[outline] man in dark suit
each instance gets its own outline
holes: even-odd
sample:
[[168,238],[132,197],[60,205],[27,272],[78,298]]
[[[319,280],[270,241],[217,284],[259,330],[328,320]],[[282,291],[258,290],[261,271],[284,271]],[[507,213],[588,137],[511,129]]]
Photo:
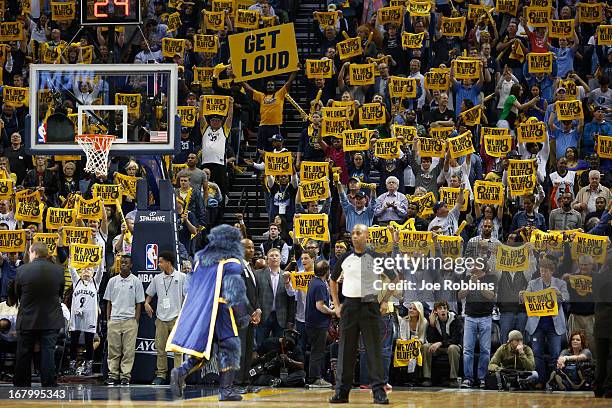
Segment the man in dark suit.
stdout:
[[596,355],[596,371],[594,385],[594,393],[596,398],[612,398],[612,330],[610,330],[612,323],[612,255],[608,252],[606,263],[601,269],[599,273],[594,273],[592,278],[593,298],[595,306],[595,313],[594,334],[597,354]]
[[250,381],[250,377],[249,372],[251,367],[253,351],[255,326],[259,324],[262,312],[259,306],[258,289],[255,274],[250,264],[254,254],[255,249],[254,244],[250,239],[244,239],[240,242],[244,245],[244,258],[242,261],[243,269],[242,276],[245,283],[248,302],[247,306],[248,312],[251,316],[251,320],[248,326],[238,330],[241,343],[241,353],[240,368],[234,382],[234,389],[237,393],[242,394],[256,392],[260,389],[249,385]]
[[290,299],[293,300],[293,291],[289,283],[289,277],[285,278],[280,267],[281,257],[280,249],[272,248],[267,252],[267,267],[255,273],[258,290],[258,296],[259,306],[261,310],[261,321],[256,330],[256,342],[258,346],[262,344],[265,339],[270,336],[277,337],[281,337],[289,319],[288,314]]
[[18,268],[15,283],[17,297],[19,301],[19,309],[16,322],[17,336],[17,349],[14,381],[14,385],[18,387],[31,387],[31,368],[33,348],[36,342],[40,342],[41,364],[40,370],[42,387],[57,386],[54,353],[59,330],[65,327],[65,323],[61,307],[60,299],[64,291],[64,271],[62,267],[54,264],[47,259],[49,255],[46,243],[33,243],[29,250],[30,262]]

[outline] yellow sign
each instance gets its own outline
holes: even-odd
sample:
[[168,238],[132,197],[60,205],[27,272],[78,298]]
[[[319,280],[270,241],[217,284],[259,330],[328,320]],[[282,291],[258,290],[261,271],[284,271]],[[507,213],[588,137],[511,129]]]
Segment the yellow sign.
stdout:
[[131,94],[115,93],[115,105],[125,105],[128,109],[128,113],[133,114],[140,114],[140,108],[141,104],[142,96],[141,94]]
[[11,199],[13,194],[14,188],[14,183],[12,179],[0,179],[0,200],[7,200]]
[[[458,198],[460,190],[459,188],[445,187],[441,187],[439,190],[440,200],[445,202],[449,209],[452,209],[457,203]],[[463,190],[463,194],[464,200],[463,204],[460,209],[460,211],[467,211],[469,200],[470,194],[469,190]]]
[[52,1],[51,3],[52,21],[70,21],[75,19],[76,15],[76,2],[58,2]]
[[399,26],[401,26],[403,22],[404,11],[404,7],[394,6],[396,7],[383,7],[378,10],[377,15],[378,23],[382,25],[393,23]]
[[90,244],[92,241],[92,230],[87,227],[76,227],[71,226],[62,228],[62,246],[69,246],[75,244]]
[[448,139],[451,157],[454,158],[462,157],[475,152],[474,147],[472,141],[472,135],[471,131],[467,131],[458,136],[454,137]]
[[193,82],[199,84],[204,88],[208,88],[212,87],[213,78],[214,72],[214,67],[194,67],[194,78]]
[[605,15],[604,10],[605,3],[581,3],[576,4],[578,10],[577,11],[578,19],[579,23],[587,23],[594,24],[601,23],[604,19]]
[[348,108],[346,107],[323,107],[321,111],[322,115],[322,118],[327,119],[337,119],[341,118],[348,119]]
[[45,206],[41,199],[38,191],[31,193],[27,190],[23,190],[20,192],[16,193],[16,209],[14,217],[19,221],[38,223],[42,222],[44,207]]
[[417,203],[419,206],[419,210],[418,217],[425,217],[429,216],[433,214],[433,207],[435,203],[435,197],[432,191],[422,196],[418,197],[414,197],[410,198],[410,202]]
[[396,339],[396,345],[394,353],[394,357],[393,361],[394,367],[404,367],[408,365],[412,359],[417,359],[417,363],[420,367],[422,364],[422,356],[421,352],[422,342],[417,338],[413,338],[408,340]]
[[18,87],[8,86],[3,86],[3,102],[9,106],[18,107],[29,106],[29,88]]
[[336,47],[337,47],[338,54],[341,61],[347,60],[353,57],[362,55],[362,47],[361,40],[358,36],[354,38],[350,38],[337,43]]
[[600,135],[597,140],[598,140],[597,147],[597,153],[599,157],[604,158],[612,158],[612,137],[610,136],[604,136]]
[[534,175],[537,169],[537,164],[535,159],[529,160],[518,160],[510,159],[508,167],[508,176],[514,176],[512,177],[523,176],[529,176]]
[[392,159],[399,158],[401,150],[400,151],[401,140],[394,138],[385,138],[376,140],[374,152],[374,156],[383,159]]
[[604,46],[602,45],[608,46],[612,45],[612,25],[599,25],[597,31],[597,45]]
[[291,152],[276,153],[266,152],[265,155],[265,174],[273,176],[280,175],[291,175],[293,172],[293,162]]
[[480,124],[482,114],[483,106],[481,105],[477,105],[465,111],[460,114],[460,118],[465,126],[475,126]]
[[93,187],[93,197],[101,199],[104,205],[116,205],[117,201],[121,199],[121,185],[117,184],[99,184],[95,183]]
[[233,70],[236,82],[240,82],[296,71],[298,67],[298,56],[293,23],[280,25],[236,34],[229,36],[229,44]]
[[350,64],[349,69],[349,81],[352,86],[374,85],[375,81],[375,65],[371,63],[367,64]]
[[51,230],[58,229],[63,226],[70,226],[75,225],[76,219],[75,214],[75,210],[71,208],[62,208],[48,207],[46,215],[46,227]]
[[343,149],[345,152],[350,151],[362,151],[370,149],[370,139],[371,131],[366,128],[362,128],[360,129],[350,130],[346,130],[342,133],[343,145]]
[[386,123],[386,118],[384,105],[380,103],[367,103],[362,105],[359,109],[359,124],[363,125],[376,124],[382,124]]
[[101,263],[104,255],[103,247],[98,245],[78,244],[74,244],[70,246],[70,257],[69,261],[72,268],[79,269],[96,266]]
[[314,19],[318,22],[320,27],[323,28],[330,26],[335,28],[338,21],[338,12],[334,11],[330,12],[326,12],[316,11],[314,14]]
[[0,252],[7,253],[14,253],[16,252],[21,253],[25,251],[26,243],[26,230],[0,230]]
[[418,49],[422,47],[422,43],[425,36],[425,32],[423,32],[416,34],[411,33],[407,32],[402,32],[402,49]]
[[75,204],[76,213],[77,219],[97,220],[101,220],[103,217],[104,205],[99,197],[86,200],[81,196],[77,196]]
[[436,240],[440,247],[441,255],[444,258],[450,258],[455,259],[461,256],[462,252],[462,246],[463,240],[460,236],[456,236],[438,235]]
[[454,73],[456,79],[479,79],[481,70],[481,61],[476,59],[456,59],[452,61]]
[[229,16],[233,17],[236,9],[235,4],[235,0],[212,0],[211,5],[212,5],[211,9],[213,10],[211,11],[227,11]]
[[91,64],[93,60],[94,50],[93,45],[88,45],[90,46],[81,47],[81,48],[83,59],[82,63],[85,64]]
[[491,182],[480,180],[476,180],[473,191],[474,195],[474,202],[478,204],[484,204],[501,205],[503,200],[504,188],[503,184],[499,182]]
[[23,23],[18,21],[19,22],[6,22],[0,23],[0,42],[20,41],[24,41],[24,32]]
[[299,290],[303,292],[307,292],[309,283],[315,276],[314,272],[292,272],[290,277],[291,279],[292,288],[295,290]]
[[407,9],[411,17],[430,17],[432,2],[427,0],[423,1],[419,1],[415,0],[413,1],[409,1],[407,5]]
[[584,296],[588,295],[592,293],[592,277],[587,275],[570,275],[569,279],[570,285],[578,294],[580,296]]
[[412,126],[407,126],[394,124],[391,128],[392,133],[396,138],[400,138],[407,142],[411,142],[418,136],[416,127]]
[[133,200],[136,198],[136,193],[137,181],[141,178],[126,175],[119,173],[115,173],[115,184],[121,184],[121,189],[123,196],[127,197]]
[[548,27],[549,23],[551,19],[551,7],[526,7],[527,21],[528,24],[534,27]]
[[528,67],[528,73],[551,73],[552,71],[554,53],[548,52],[546,53],[527,53]]
[[33,242],[42,242],[47,246],[49,254],[52,256],[57,256],[57,249],[58,233],[35,233],[33,236]]
[[196,52],[217,53],[219,44],[218,41],[218,37],[213,35],[195,34],[194,37],[194,51]]
[[559,121],[568,120],[573,120],[582,119],[583,117],[582,103],[578,100],[574,100],[570,101],[556,101],[556,111]]
[[496,268],[498,271],[517,272],[522,272],[528,269],[529,265],[529,255],[530,247],[525,244],[518,246],[511,246],[500,244],[497,246],[496,263]]
[[197,111],[195,106],[177,106],[177,113],[181,119],[181,127],[194,127],[196,118]]
[[547,250],[559,251],[563,249],[563,231],[554,231],[544,232],[536,229],[531,231],[530,237],[530,241],[536,251],[549,251]]
[[401,252],[417,253],[427,255],[431,252],[433,252],[433,237],[431,232],[415,231],[405,229],[400,231],[399,232],[399,247]]
[[259,19],[260,13],[256,10],[237,10],[235,22],[235,26],[238,28],[249,29],[247,30],[257,29],[259,26]]
[[167,28],[168,26],[167,32],[174,32],[178,30],[181,26],[180,12],[176,12],[171,14],[168,16],[167,24]]
[[217,95],[205,95],[202,103],[202,107],[204,115],[215,115],[227,116],[229,109],[230,101],[229,96]]
[[162,38],[162,53],[164,57],[173,58],[177,53],[182,57],[184,56],[185,46],[185,39],[177,39],[166,37]]
[[537,316],[541,317],[546,316],[556,316],[558,312],[557,294],[553,287],[535,292],[524,292],[523,296],[526,308],[527,316]]
[[322,120],[321,125],[321,136],[326,137],[328,136],[341,137],[344,131],[350,129],[350,121],[345,118],[327,118]]
[[371,226],[373,227],[368,227],[368,243],[375,252],[380,253],[387,253],[391,251],[393,247],[393,240],[391,232],[388,227]]
[[463,37],[465,32],[466,18],[464,17],[446,17],[442,16],[441,18],[440,33],[445,36],[452,37]]
[[500,13],[506,13],[515,16],[517,15],[517,13],[519,5],[519,0],[496,0],[495,5],[496,3],[496,10]]
[[575,21],[573,19],[563,20],[557,20],[551,19],[550,21],[548,35],[551,38],[573,38],[574,34],[574,25]]
[[328,214],[302,214],[294,216],[294,229],[296,238],[309,238],[325,242],[329,242],[330,238],[328,224]]
[[391,76],[388,84],[389,90],[389,94],[391,98],[416,98],[417,94],[417,78],[408,78],[395,76]]
[[320,179],[325,178],[329,179],[329,166],[328,162],[320,162],[304,161],[300,163],[300,179],[302,182],[307,181],[312,181]]
[[418,140],[419,146],[419,150],[421,157],[437,157],[441,158],[445,156],[446,147],[445,142],[441,139],[437,138],[425,137],[419,137]]
[[313,181],[302,181],[299,187],[300,197],[302,202],[306,202],[324,200],[330,197],[329,183],[329,179],[325,178],[321,178]]
[[348,109],[348,119],[352,121],[354,119],[355,111],[355,102],[353,101],[333,101],[332,103],[332,107],[343,107]]
[[483,16],[486,16],[485,6],[481,4],[469,4],[468,7],[467,19],[471,21],[476,22]]
[[306,74],[307,78],[311,79],[320,78],[332,78],[333,70],[333,60],[325,58],[327,59],[320,59],[322,60],[308,59],[306,61]]
[[547,132],[545,123],[540,121],[528,121],[520,124],[517,129],[518,141],[520,143],[545,143],[547,138]]
[[608,240],[607,236],[592,235],[590,234],[580,232],[576,232],[572,244],[572,255],[573,259],[577,259],[582,255],[590,255],[596,263],[604,264],[606,257]]
[[499,158],[506,157],[511,150],[512,144],[512,136],[508,134],[509,135],[488,135],[484,136],[484,145],[486,154],[492,157],[497,157]]
[[204,18],[204,25],[207,30],[218,31],[224,30],[225,26],[225,11],[215,11],[201,10]]
[[444,91],[449,89],[450,85],[450,69],[442,68],[433,68],[425,74],[424,83],[425,88],[431,90],[440,90]]
[[507,180],[510,193],[512,197],[520,196],[529,195],[533,194],[535,187],[537,183],[536,175],[534,173],[533,175],[517,176],[508,176]]

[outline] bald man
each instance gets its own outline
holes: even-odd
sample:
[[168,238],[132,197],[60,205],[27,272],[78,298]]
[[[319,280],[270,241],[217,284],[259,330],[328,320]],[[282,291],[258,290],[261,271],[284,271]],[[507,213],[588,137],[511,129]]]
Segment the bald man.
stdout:
[[257,287],[254,272],[251,266],[251,262],[255,251],[254,243],[249,239],[244,238],[241,242],[244,247],[243,271],[242,276],[245,282],[248,302],[247,306],[251,315],[251,320],[248,326],[239,330],[239,336],[241,343],[241,354],[240,369],[237,374],[234,381],[234,390],[240,394],[256,392],[260,389],[250,385],[250,378],[249,371],[251,367],[254,337],[254,328],[259,322],[261,318],[261,310],[259,306]]

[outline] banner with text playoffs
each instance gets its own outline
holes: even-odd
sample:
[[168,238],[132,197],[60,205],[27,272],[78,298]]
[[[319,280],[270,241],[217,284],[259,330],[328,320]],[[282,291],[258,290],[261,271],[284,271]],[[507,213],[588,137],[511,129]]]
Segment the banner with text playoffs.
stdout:
[[236,82],[240,82],[296,71],[299,63],[293,23],[280,25],[231,35],[229,39],[230,54]]

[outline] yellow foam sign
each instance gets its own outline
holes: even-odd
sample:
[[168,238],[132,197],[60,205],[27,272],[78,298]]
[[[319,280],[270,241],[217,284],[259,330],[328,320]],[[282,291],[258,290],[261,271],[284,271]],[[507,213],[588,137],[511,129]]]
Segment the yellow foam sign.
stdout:
[[319,22],[320,27],[324,28],[329,26],[336,27],[338,20],[338,13],[335,11],[330,12],[326,12],[316,11],[314,14],[314,19]]
[[49,254],[52,256],[57,256],[57,249],[58,233],[35,233],[33,236],[33,242],[39,242],[43,243],[47,246]]
[[181,126],[186,127],[194,127],[196,118],[196,106],[177,106],[177,113],[181,119]]
[[194,37],[194,51],[196,52],[217,53],[219,44],[218,41],[218,37],[213,35],[195,34]]
[[[444,187],[439,188],[440,200],[445,202],[448,208],[453,208],[457,203],[458,198],[460,190],[459,188]],[[470,193],[469,190],[463,190],[463,194],[464,200],[463,204],[460,209],[460,211],[467,211],[469,200]]]
[[300,197],[303,202],[317,201],[324,200],[330,197],[329,182],[328,178],[321,178],[316,180],[310,181],[302,181],[299,187]]
[[323,178],[329,178],[329,166],[328,162],[322,162],[302,161],[300,164],[300,181],[312,181],[317,180]]
[[336,47],[338,52],[339,57],[341,61],[347,60],[353,57],[362,55],[362,47],[361,40],[358,36],[354,38],[350,38],[337,43]]
[[530,237],[530,241],[536,251],[549,251],[547,250],[559,251],[563,249],[563,231],[554,231],[544,232],[536,229],[531,231]]
[[422,43],[425,36],[425,32],[423,32],[416,34],[411,33],[407,32],[402,32],[402,49],[418,49],[422,47]]
[[363,125],[374,124],[382,124],[386,123],[385,110],[384,106],[380,103],[367,103],[362,105],[359,109],[359,124]]
[[223,116],[227,116],[229,109],[230,101],[229,96],[217,95],[205,95],[202,103],[202,107],[204,115],[211,115],[215,114]]
[[571,79],[565,80],[560,79],[558,87],[560,88],[562,87],[566,89],[566,100],[573,100],[578,99],[578,87],[577,87],[575,82]]
[[476,180],[473,191],[474,195],[474,202],[478,204],[486,204],[499,205],[503,202],[504,188],[503,184],[499,182],[492,182],[480,180]]
[[13,253],[17,252],[21,253],[25,251],[26,243],[26,230],[0,230],[0,252],[7,253]]
[[296,238],[309,238],[325,242],[329,242],[330,238],[328,223],[328,214],[302,214],[294,216],[294,229]]
[[260,78],[296,71],[299,63],[293,23],[280,25],[236,34],[229,36],[229,44],[233,70],[236,82],[240,82]]
[[386,253],[391,251],[393,247],[393,240],[391,232],[387,227],[372,226],[368,228],[368,243],[375,252],[382,253]]
[[600,135],[598,138],[597,149],[597,153],[599,157],[604,158],[612,158],[612,137],[610,136],[604,136]]
[[93,197],[101,199],[104,205],[115,205],[121,197],[121,184],[99,184],[95,183],[93,187]]
[[578,100],[573,100],[569,101],[556,101],[556,111],[559,121],[568,120],[573,120],[582,119],[583,117],[582,103]]
[[427,0],[423,1],[418,1],[409,1],[407,5],[407,9],[411,17],[430,17],[432,2]]
[[415,196],[410,198],[410,202],[418,203],[419,207],[419,211],[418,216],[421,217],[425,217],[430,216],[433,212],[433,207],[435,203],[435,197],[432,191],[422,196]]
[[370,149],[370,139],[371,131],[365,128],[361,129],[350,130],[346,130],[342,133],[343,145],[343,149],[346,153],[346,151],[362,151]]
[[496,0],[495,5],[496,3],[496,11],[499,13],[506,13],[515,16],[517,15],[517,13],[519,5],[519,0]]
[[459,236],[454,236],[438,235],[436,240],[440,247],[441,254],[443,258],[450,258],[455,259],[461,256],[463,239]]
[[24,30],[22,22],[4,22],[0,24],[0,42],[20,41],[24,41]]
[[545,143],[547,136],[546,123],[539,121],[527,121],[520,124],[517,129],[518,142],[521,143]]
[[417,92],[417,78],[408,78],[395,76],[391,76],[388,85],[390,97],[395,98],[416,98]]
[[385,138],[376,140],[374,152],[375,157],[383,159],[394,159],[400,157],[400,148],[401,140],[394,138]]
[[578,21],[581,23],[587,23],[594,24],[599,23],[603,21],[605,16],[604,11],[605,3],[581,3],[583,2],[577,4],[577,9]]
[[404,7],[395,6],[393,7],[383,7],[378,9],[377,16],[378,23],[382,25],[393,23],[401,26],[403,22],[404,11]]
[[303,292],[307,292],[309,283],[315,276],[314,272],[292,272],[290,276],[292,287],[295,290],[299,290]]
[[406,340],[400,339],[396,339],[396,345],[394,353],[394,357],[393,361],[394,367],[404,367],[408,365],[412,359],[417,359],[417,365],[422,365],[422,357],[421,352],[422,342],[417,338],[414,338]]
[[592,293],[592,276],[586,275],[570,275],[569,279],[570,285],[578,294],[580,296],[585,296]]
[[265,174],[270,176],[283,175],[291,175],[293,171],[293,162],[291,152],[287,152],[277,153],[266,152],[265,157]]
[[441,19],[440,33],[445,36],[452,37],[463,37],[465,32],[466,18],[464,17],[444,17],[444,15]]
[[576,231],[572,244],[571,252],[574,260],[583,255],[590,255],[596,263],[603,264],[606,258],[608,240],[607,236],[592,235],[587,233],[577,232]]
[[115,105],[125,105],[128,109],[128,113],[133,114],[138,114],[140,111],[142,96],[141,94],[133,94],[115,93]]
[[554,54],[550,52],[545,53],[527,53],[528,67],[528,73],[552,73],[553,59]]
[[333,60],[329,59],[322,59],[318,60],[314,59],[306,59],[306,74],[307,78],[311,79],[320,78],[331,78],[333,73]]
[[350,121],[345,118],[324,118],[321,123],[321,136],[326,137],[330,136],[341,137],[344,131],[350,129]]
[[96,266],[102,262],[104,252],[103,251],[103,247],[99,245],[79,244],[74,244],[70,246],[70,254],[69,263],[72,268],[79,269]]
[[184,56],[185,46],[185,39],[177,39],[166,37],[162,39],[162,53],[164,57],[173,58],[177,53],[182,57]]
[[7,200],[12,198],[14,190],[14,183],[12,179],[0,179],[0,199],[3,200]]
[[79,227],[69,226],[62,229],[62,245],[67,246],[75,244],[91,244],[92,240],[92,230],[87,227]]
[[204,25],[207,30],[218,31],[224,30],[225,26],[225,11],[215,11],[201,10],[204,18]]
[[236,27],[250,30],[255,29],[259,27],[259,19],[260,13],[256,10],[237,10],[235,22]]
[[100,197],[98,197],[87,200],[80,196],[77,196],[75,206],[77,219],[97,220],[101,220],[103,216],[104,206]]
[[527,21],[528,24],[534,27],[548,27],[549,23],[551,19],[551,7],[526,7]]
[[467,19],[474,22],[478,21],[481,17],[482,16],[487,14],[485,10],[485,6],[480,4],[479,5],[475,4],[469,4],[468,7]]
[[522,272],[528,269],[529,263],[529,255],[530,247],[526,245],[514,246],[510,246],[501,244],[497,246],[496,261],[496,268],[498,271],[515,272]]
[[548,34],[550,38],[573,38],[574,34],[574,23],[575,23],[573,19],[563,20],[557,20],[551,19],[549,26],[549,34]]
[[88,45],[90,46],[81,47],[83,59],[83,64],[91,64],[93,60],[94,51],[93,45]]
[[123,196],[127,197],[133,200],[136,198],[136,194],[137,182],[140,178],[126,175],[119,173],[115,173],[115,184],[121,184],[121,189]]
[[399,232],[399,247],[401,252],[417,253],[427,255],[433,251],[433,237],[431,232],[415,231],[405,229],[400,231]]
[[214,71],[214,67],[194,67],[194,78],[193,82],[200,84],[203,88],[208,88],[212,87]]
[[456,59],[452,61],[454,73],[456,79],[479,79],[481,70],[481,61],[474,59]]
[[508,185],[511,196],[515,197],[517,196],[532,195],[536,184],[536,177],[534,173],[533,175],[513,176],[507,176]]
[[498,158],[506,157],[511,150],[512,144],[512,135],[486,135],[483,140],[486,154],[492,157],[500,157]]
[[422,157],[437,157],[441,158],[445,156],[446,147],[445,142],[441,139],[437,138],[425,137],[418,137],[419,147],[419,152]]
[[174,12],[176,13],[171,13],[168,17],[167,24],[167,28],[168,26],[167,32],[174,32],[178,30],[181,26],[180,12]]
[[416,127],[412,126],[408,126],[393,124],[391,130],[393,135],[397,138],[402,138],[406,142],[412,142],[417,136],[417,131]]
[[608,46],[612,45],[612,25],[600,25],[597,29],[597,44],[603,46]]
[[460,135],[452,138],[448,139],[451,157],[454,158],[462,157],[475,152],[474,147],[472,141],[472,135],[471,131],[466,131]]
[[33,195],[34,199],[17,199],[16,210],[14,216],[15,219],[19,221],[38,223],[42,222],[44,208],[45,204],[41,200],[39,194]]
[[450,69],[441,68],[433,68],[425,74],[424,83],[425,88],[431,90],[448,90],[450,86]]
[[3,89],[3,102],[9,106],[18,107],[29,106],[29,88],[22,87],[4,86]]
[[51,3],[52,21],[70,21],[75,19],[76,15],[76,2],[56,2],[52,1]]
[[211,9],[216,12],[223,11],[227,11],[229,16],[233,16],[235,12],[236,8],[234,0],[212,0],[211,5]]
[[553,7],[552,0],[531,0],[530,3],[531,6],[538,7]]
[[333,101],[332,103],[332,107],[343,107],[348,109],[348,119],[352,121],[354,118],[355,112],[356,110],[354,101]]
[[371,63],[366,64],[350,64],[349,69],[349,81],[352,86],[374,85],[375,81],[375,65]]
[[73,226],[76,222],[75,210],[71,208],[64,208],[48,207],[46,215],[46,225],[47,229],[58,229],[63,226]]
[[537,169],[536,159],[526,160],[520,160],[510,159],[508,166],[508,175],[513,177],[522,176],[527,176],[534,175]]
[[546,316],[556,316],[558,312],[557,294],[554,288],[549,288],[535,292],[524,292],[523,297],[525,303],[527,315],[530,316],[537,316],[541,317]]
[[475,126],[480,124],[481,120],[483,105],[477,105],[465,111],[460,114],[460,118],[465,126]]
[[338,119],[342,118],[347,119],[348,117],[348,108],[346,107],[323,107],[321,111],[322,117],[322,118],[327,119]]

